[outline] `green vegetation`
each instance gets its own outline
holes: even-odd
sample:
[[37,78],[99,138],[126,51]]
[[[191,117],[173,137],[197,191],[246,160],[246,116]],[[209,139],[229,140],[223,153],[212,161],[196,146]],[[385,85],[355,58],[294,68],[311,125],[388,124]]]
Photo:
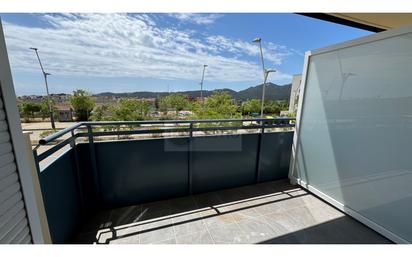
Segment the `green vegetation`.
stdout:
[[242,104],[242,114],[250,116],[257,113],[260,113],[261,104],[261,100],[256,99],[252,99],[247,101]]
[[147,101],[138,99],[121,99],[118,104],[118,105],[113,108],[113,114],[114,120],[123,121],[127,121],[144,120],[147,116],[149,111],[150,105],[151,104]]
[[159,111],[163,112],[164,113],[171,109],[172,110],[174,110],[178,115],[178,112],[188,107],[189,107],[190,104],[188,100],[187,96],[183,95],[184,94],[174,93],[176,94],[171,94],[167,96],[163,97],[160,98],[159,103]]
[[193,105],[194,118],[199,119],[220,119],[239,118],[242,116],[240,111],[237,105],[234,101],[232,97],[226,92],[217,92],[208,97],[204,104],[197,102]]
[[[288,103],[285,101],[280,101],[266,100],[264,106],[264,114],[269,115],[273,115],[278,116],[282,110],[287,110],[288,108]],[[256,99],[252,99],[247,101],[243,102],[242,107],[242,115],[255,116],[256,114],[260,114],[261,104],[261,100]]]
[[89,93],[84,90],[79,89],[73,92],[73,96],[70,97],[70,103],[74,110],[78,121],[87,121],[89,118],[90,114],[93,109],[95,105],[95,101],[94,100]]
[[[24,120],[25,122],[29,122],[34,119],[36,118],[40,118],[43,120],[50,117],[50,115],[47,98],[40,103],[28,101],[24,102],[20,101],[18,103],[18,107],[20,115]],[[52,109],[55,116],[57,111],[54,105],[54,103],[52,100]]]
[[[229,91],[216,91],[202,102],[180,93],[176,93],[154,99],[122,98],[118,99],[106,104],[96,104],[95,99],[92,95],[84,90],[79,89],[73,92],[73,95],[69,97],[69,101],[72,108],[78,121],[85,121],[89,120],[98,121],[131,121],[157,119],[163,120],[168,119],[180,119],[184,118],[195,119],[233,119],[245,117],[256,117],[260,116],[261,101],[258,99],[252,99],[242,102],[236,102]],[[42,102],[24,101],[18,98],[18,105],[21,116],[27,122],[35,118],[42,118],[43,120],[49,117],[49,110],[46,98]],[[266,100],[264,108],[264,114],[268,116],[279,116],[281,111],[288,109],[288,102],[281,100]],[[54,101],[52,104],[54,113],[57,113]]]

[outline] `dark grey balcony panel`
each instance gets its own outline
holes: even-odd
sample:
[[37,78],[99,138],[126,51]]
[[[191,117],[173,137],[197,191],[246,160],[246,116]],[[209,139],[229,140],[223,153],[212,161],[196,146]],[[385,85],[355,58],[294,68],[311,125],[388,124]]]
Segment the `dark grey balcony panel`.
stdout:
[[63,154],[48,166],[40,172],[39,176],[46,213],[50,231],[53,243],[63,243],[68,241],[74,233],[80,221],[81,208],[80,197],[73,155],[73,150],[69,150]]
[[267,133],[263,134],[263,138],[261,142],[260,156],[259,167],[259,182],[262,182],[280,179],[284,179],[288,177],[289,167],[290,158],[293,138],[293,132],[279,132],[275,133]]
[[271,132],[262,134],[215,135],[205,136],[123,140],[79,143],[56,159],[40,172],[40,182],[53,243],[66,243],[76,232],[77,226],[98,211],[115,207],[122,207],[209,191],[218,190],[252,184],[257,182],[287,178],[293,132]]
[[152,139],[109,142],[101,142],[95,143],[96,156],[102,201],[105,206],[121,206],[162,199],[186,195],[188,191],[188,138],[169,138],[167,139]]
[[215,136],[197,137],[193,138],[191,163],[192,167],[193,181],[193,193],[198,193],[251,184],[255,182],[258,142],[259,134],[243,134],[241,135]]

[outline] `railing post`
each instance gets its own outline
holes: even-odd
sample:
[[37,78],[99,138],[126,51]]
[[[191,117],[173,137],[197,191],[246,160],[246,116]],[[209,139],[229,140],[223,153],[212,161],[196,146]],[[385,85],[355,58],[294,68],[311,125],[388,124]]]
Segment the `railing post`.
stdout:
[[260,123],[261,125],[261,131],[258,137],[257,155],[256,168],[255,179],[255,183],[259,183],[260,181],[260,166],[261,148],[264,132],[264,122],[262,119]]
[[99,179],[97,166],[95,150],[93,134],[92,127],[91,125],[87,125],[89,144],[90,157],[92,168],[93,176],[95,191],[95,195],[98,201],[102,200],[101,199],[101,195]]
[[71,139],[70,145],[73,150],[74,159],[75,163],[76,172],[77,176],[77,180],[79,192],[79,196],[82,209],[84,209],[85,205],[83,196],[83,188],[80,170],[77,147],[76,142],[76,137],[74,133],[74,130],[72,130],[71,133],[72,141]]
[[193,124],[194,123],[190,122],[189,129],[188,148],[188,188],[189,194],[191,194],[193,193],[192,186],[192,147],[193,129]]
[[37,174],[40,174],[40,168],[38,155],[37,150],[37,148],[36,148],[34,149],[33,150],[33,155],[34,159],[37,172]]

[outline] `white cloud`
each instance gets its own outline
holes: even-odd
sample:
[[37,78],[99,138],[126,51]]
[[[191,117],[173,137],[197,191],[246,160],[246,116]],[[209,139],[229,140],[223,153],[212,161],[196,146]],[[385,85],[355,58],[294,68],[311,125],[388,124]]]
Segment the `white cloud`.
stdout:
[[194,23],[200,25],[205,25],[214,23],[215,21],[224,16],[221,14],[205,14],[187,13],[173,13],[168,15],[179,20],[183,22],[187,22]]
[[[182,31],[171,27],[163,28],[157,26],[154,20],[147,15],[105,14],[69,14],[65,15],[45,15],[41,18],[51,26],[46,27],[27,27],[10,23],[4,23],[7,45],[13,70],[38,72],[38,62],[30,47],[37,47],[47,71],[55,75],[80,75],[109,77],[124,76],[144,78],[177,79],[198,80],[203,64],[208,64],[208,79],[222,82],[253,81],[262,76],[258,60],[259,53],[256,45],[239,40],[233,40],[219,35],[202,38],[196,37],[193,31]],[[283,59],[292,54],[287,48],[268,43],[265,49],[265,58],[275,64],[281,64]],[[291,79],[290,75],[277,72],[271,79]],[[251,61],[249,56],[255,56],[257,61]]]

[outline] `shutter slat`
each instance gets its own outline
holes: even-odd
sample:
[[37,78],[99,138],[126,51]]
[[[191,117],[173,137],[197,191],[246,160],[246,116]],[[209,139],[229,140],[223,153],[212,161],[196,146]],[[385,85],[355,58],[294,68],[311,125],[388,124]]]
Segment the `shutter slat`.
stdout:
[[4,131],[6,132],[0,132],[0,143],[9,142],[10,140],[10,136],[8,131]]
[[13,238],[10,241],[11,244],[17,244],[21,243],[21,242],[30,232],[30,230],[28,226],[24,226],[22,230]]
[[0,244],[7,244],[11,243],[14,238],[25,228],[28,224],[27,218],[23,217],[22,219],[18,220],[13,228],[1,238],[0,236]]
[[0,119],[0,130],[1,132],[6,131],[7,131],[8,127],[7,122],[4,120]]
[[24,205],[22,201],[21,201],[7,211],[4,215],[0,216],[0,227],[3,227],[13,216],[18,215],[16,214],[20,211],[23,211],[24,213]]
[[29,232],[25,237],[20,243],[21,244],[28,244],[32,243],[31,236]]
[[0,167],[2,167],[9,164],[10,163],[14,161],[14,155],[11,151],[10,153],[5,153],[7,154],[0,155]]
[[15,231],[16,226],[19,226],[25,218],[26,215],[25,212],[20,212],[16,215],[10,220],[2,227],[0,227],[0,242],[6,241],[8,241],[4,239],[6,238],[7,240],[7,236],[10,234],[14,234],[11,232]]
[[6,115],[3,109],[0,109],[0,120],[5,120],[6,116]]
[[4,189],[6,190],[1,191],[0,196],[0,204],[5,201],[20,190],[20,185],[19,183],[15,183]]
[[16,172],[16,166],[14,162],[11,163],[6,165],[7,166],[0,167],[0,180],[5,177],[11,174],[12,173]]
[[[12,146],[10,142],[7,142],[0,144],[0,155],[2,155],[8,153],[12,153]],[[0,123],[1,125],[1,121]]]
[[22,201],[22,194],[20,190],[19,192],[7,200],[0,204],[0,215],[4,215],[4,213],[6,213],[8,209],[12,208],[14,205],[18,204],[19,201]]
[[13,173],[8,176],[1,179],[0,182],[0,195],[4,189],[8,187],[12,184],[14,183],[18,183],[18,177],[17,173]]

